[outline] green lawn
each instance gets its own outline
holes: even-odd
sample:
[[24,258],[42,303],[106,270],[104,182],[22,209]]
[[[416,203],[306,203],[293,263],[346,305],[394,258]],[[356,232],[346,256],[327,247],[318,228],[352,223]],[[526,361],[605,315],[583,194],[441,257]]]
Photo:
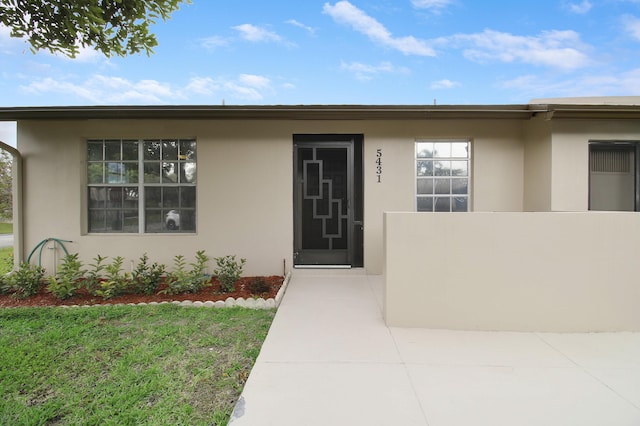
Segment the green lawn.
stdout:
[[73,308],[0,308],[0,425],[102,425],[225,425],[263,342],[274,315],[274,310],[188,308],[172,305],[140,306]]
[[6,247],[4,248],[0,248],[0,274],[5,274],[9,272],[13,269],[13,247]]
[[13,225],[12,223],[0,222],[0,234],[12,234],[13,232]]

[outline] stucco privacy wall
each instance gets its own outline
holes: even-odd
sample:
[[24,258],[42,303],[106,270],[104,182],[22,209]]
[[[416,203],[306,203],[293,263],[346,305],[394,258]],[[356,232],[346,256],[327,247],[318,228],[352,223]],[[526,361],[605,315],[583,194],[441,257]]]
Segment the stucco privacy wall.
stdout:
[[484,330],[572,332],[640,330],[640,286],[637,279],[637,258],[640,251],[640,216],[633,213],[584,212],[580,213],[455,213],[449,214],[385,213],[385,318],[389,326]]
[[[53,237],[71,240],[70,251],[79,253],[83,261],[89,261],[97,254],[110,257],[119,255],[133,261],[146,252],[152,260],[170,264],[174,255],[180,253],[192,258],[196,250],[203,249],[211,256],[234,254],[248,259],[246,274],[281,274],[284,260],[289,268],[292,264],[293,240],[293,159],[292,138],[294,134],[364,134],[364,214],[365,268],[367,273],[381,274],[383,261],[383,211],[413,211],[415,207],[414,146],[416,139],[468,139],[472,141],[472,209],[478,211],[522,211],[524,146],[521,120],[411,120],[405,121],[363,120],[71,120],[48,121],[22,120],[18,128],[18,147],[24,158],[24,189],[25,255],[44,238]],[[183,138],[196,137],[198,145],[197,234],[148,234],[86,235],[86,138]],[[377,149],[382,149],[383,173],[381,183],[377,183],[375,162]],[[53,265],[51,253],[45,251],[43,265],[48,268]]]

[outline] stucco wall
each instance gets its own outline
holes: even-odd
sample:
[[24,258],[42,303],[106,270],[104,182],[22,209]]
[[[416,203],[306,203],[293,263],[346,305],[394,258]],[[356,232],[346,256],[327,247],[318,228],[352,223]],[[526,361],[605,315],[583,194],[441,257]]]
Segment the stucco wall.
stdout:
[[[414,144],[416,139],[469,139],[472,143],[472,211],[522,211],[524,146],[521,121],[462,121],[458,120],[424,121],[309,121],[139,120],[81,121],[23,121],[18,126],[18,147],[24,158],[24,191],[25,255],[44,238],[55,237],[71,240],[70,251],[80,253],[82,260],[89,261],[97,254],[112,256],[120,255],[134,261],[146,251],[152,260],[170,265],[174,255],[180,253],[191,258],[197,249],[205,249],[210,256],[234,254],[248,259],[246,274],[279,274],[283,272],[283,259],[291,268],[293,245],[293,169],[292,134],[364,133],[364,259],[366,273],[382,274],[383,254],[383,212],[388,211],[413,211],[415,207]],[[198,146],[197,234],[166,234],[86,235],[86,138],[169,138],[196,137]],[[377,184],[376,169],[376,152],[382,150],[382,180]],[[54,264],[51,254],[45,250],[44,267]]]
[[551,128],[551,122],[544,119],[544,117],[538,117],[525,124],[525,150],[524,173],[524,211],[551,211],[551,167],[552,163]]
[[569,332],[640,330],[640,284],[637,279],[637,258],[640,251],[640,216],[633,213],[584,212],[580,213],[461,213],[445,214],[389,213],[385,214],[385,318],[389,326],[456,329]]
[[552,144],[551,211],[588,211],[589,177],[589,170],[588,165],[589,151],[588,144],[590,140],[611,141],[618,140],[623,141],[640,141],[640,123],[632,120],[622,121],[607,121],[568,120],[552,122],[553,128]]

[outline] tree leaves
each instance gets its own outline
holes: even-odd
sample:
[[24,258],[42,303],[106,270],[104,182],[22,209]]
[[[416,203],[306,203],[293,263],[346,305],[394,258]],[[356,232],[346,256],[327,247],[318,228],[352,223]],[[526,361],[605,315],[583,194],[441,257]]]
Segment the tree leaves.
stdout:
[[12,37],[24,38],[30,45],[32,51],[46,50],[73,58],[78,54],[81,48],[92,47],[106,56],[123,56],[144,52],[149,56],[157,44],[157,39],[149,30],[150,25],[155,23],[159,18],[166,21],[182,2],[188,4],[192,0],[76,0],[72,1],[58,0],[0,0],[0,23],[10,28]]

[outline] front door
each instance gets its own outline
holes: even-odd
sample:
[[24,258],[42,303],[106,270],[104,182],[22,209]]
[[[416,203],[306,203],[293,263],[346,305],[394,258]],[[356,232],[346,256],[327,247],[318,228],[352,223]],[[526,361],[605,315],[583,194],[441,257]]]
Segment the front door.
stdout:
[[295,166],[294,189],[294,265],[298,267],[350,267],[358,263],[358,254],[362,249],[358,242],[361,238],[357,231],[362,231],[362,221],[357,219],[358,199],[355,195],[355,189],[361,179],[354,179],[354,158],[355,142],[353,138],[339,137],[312,137],[294,137],[294,162]]

